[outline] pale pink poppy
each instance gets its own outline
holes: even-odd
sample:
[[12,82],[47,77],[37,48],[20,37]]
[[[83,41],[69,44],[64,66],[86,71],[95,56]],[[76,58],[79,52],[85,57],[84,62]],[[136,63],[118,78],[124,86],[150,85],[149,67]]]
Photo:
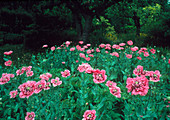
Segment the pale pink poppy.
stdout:
[[83,41],[79,41],[79,44],[83,44]]
[[133,96],[134,95],[138,95],[138,94],[142,96],[145,96],[148,92],[149,86],[148,79],[147,78],[143,76],[139,77],[138,76],[135,78],[128,78],[126,82],[127,86],[126,84],[126,88],[128,88],[128,92],[131,92]]
[[27,82],[22,84],[17,88],[20,89],[21,93],[20,91],[19,97],[21,98],[23,98],[27,97],[27,99],[34,93],[36,81],[27,81]]
[[96,114],[95,116],[96,112],[95,110],[86,110],[83,116],[83,120],[95,120],[96,118]]
[[12,65],[12,61],[10,60],[9,60],[4,63],[6,67],[7,66],[11,66]]
[[111,86],[109,89],[111,94],[118,98],[121,98],[121,91],[119,87],[115,86]]
[[25,118],[25,120],[34,120],[35,116],[35,113],[33,112],[29,113],[31,112],[27,112],[27,114]]
[[105,44],[100,44],[99,47],[104,48],[105,46]]
[[32,76],[34,75],[33,71],[27,71],[26,73],[27,77]]
[[12,51],[7,51],[9,52],[4,52],[4,55],[10,55],[14,52]]
[[71,49],[70,47],[70,51],[74,51],[75,49],[73,46]]
[[105,75],[105,70],[101,70],[101,72],[98,68],[97,70],[93,70],[93,81],[98,84],[98,83],[102,83],[105,82],[106,78],[107,80],[107,75]]
[[41,80],[39,81],[35,84],[35,88],[34,93],[36,93],[36,94],[42,91],[44,88],[46,84],[46,81],[45,80]]
[[18,91],[16,89],[15,91],[11,91],[10,94],[10,98],[15,98],[18,93]]
[[68,70],[63,71],[65,72],[61,71],[62,77],[66,77],[70,76],[70,71]]
[[48,45],[43,45],[43,49],[44,48],[48,47]]
[[130,41],[127,41],[128,46],[129,45],[133,45],[133,44],[132,40],[128,40]]
[[53,88],[54,87],[58,86],[62,84],[62,81],[58,81],[60,80],[57,76],[55,79],[51,79],[51,83],[53,84]]
[[51,48],[51,51],[54,51],[55,49],[55,47],[53,45]]

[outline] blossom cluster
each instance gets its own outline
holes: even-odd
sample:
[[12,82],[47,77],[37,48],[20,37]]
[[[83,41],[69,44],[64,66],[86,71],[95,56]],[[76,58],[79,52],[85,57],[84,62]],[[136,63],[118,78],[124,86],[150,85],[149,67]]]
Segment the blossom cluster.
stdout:
[[[154,71],[149,71],[143,70],[143,66],[139,65],[138,64],[137,68],[135,68],[133,72],[137,77],[135,78],[127,78],[126,85],[127,83],[126,88],[128,88],[128,92],[131,92],[133,96],[134,95],[138,95],[138,94],[142,96],[145,96],[148,92],[149,86],[149,80],[151,81],[156,82],[160,81],[160,76],[161,76],[159,71],[158,70]],[[148,81],[147,77],[149,77],[149,79]]]

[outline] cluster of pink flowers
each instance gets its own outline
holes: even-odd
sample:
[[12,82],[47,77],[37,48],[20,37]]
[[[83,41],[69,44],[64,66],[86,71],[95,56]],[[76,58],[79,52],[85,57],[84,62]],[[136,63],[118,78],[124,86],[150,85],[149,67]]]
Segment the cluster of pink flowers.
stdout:
[[46,74],[41,74],[39,78],[43,80],[44,80],[48,81],[52,76],[52,74],[48,73],[44,73]]
[[46,74],[41,74],[39,78],[41,79],[41,80],[37,82],[35,81],[28,81],[25,83],[21,84],[18,88],[20,91],[20,95],[19,93],[20,98],[25,98],[25,97],[29,98],[31,95],[35,93],[36,94],[40,92],[44,89],[45,90],[49,90],[51,86],[51,84],[52,82],[53,86],[55,87],[62,84],[62,81],[59,81],[59,79],[57,76],[55,79],[51,79],[51,82],[51,83],[47,81],[50,80],[48,79],[52,77],[53,76],[49,73],[44,73]]
[[132,72],[137,76],[144,76],[144,77],[148,76],[151,78],[148,80],[155,82],[156,82],[160,81],[160,77],[161,75],[159,71],[158,70],[154,71],[149,71],[143,70],[143,66],[139,65],[138,64],[137,68],[134,68],[136,69]]
[[9,81],[11,80],[9,79],[14,77],[14,74],[3,73],[1,78],[0,79],[0,85],[3,84],[7,83]]
[[90,57],[86,57],[84,53],[80,53],[79,55],[80,57],[85,59],[86,61],[90,61]]
[[113,94],[115,97],[120,98],[121,96],[121,91],[119,87],[117,87],[117,83],[111,81],[107,81],[106,86],[108,86],[111,94]]
[[81,120],[95,120],[96,118],[96,114],[95,116],[96,112],[95,110],[86,110],[83,116],[83,119]]
[[18,77],[18,75],[22,75],[25,71],[27,76],[27,77],[35,75],[34,74],[32,70],[31,72],[32,66],[27,66],[29,67],[21,67],[23,68],[16,71]]
[[115,52],[109,54],[113,56],[119,57],[119,53]]
[[79,66],[77,70],[80,72],[84,72],[85,70],[85,73],[92,73],[93,69],[88,63],[83,63],[80,65]]
[[[128,88],[128,92],[130,92],[133,94],[131,95],[136,95],[138,94],[142,96],[145,96],[147,93],[149,88],[149,80],[151,81],[156,82],[160,81],[160,76],[161,76],[159,71],[158,70],[154,71],[147,71],[143,70],[143,66],[139,65],[138,65],[133,72],[137,77],[135,78],[128,78],[126,82],[127,86],[126,84],[126,88]],[[146,77],[148,76],[151,78],[148,80]]]
[[34,120],[35,116],[35,113],[33,112],[29,112],[25,113],[27,114],[25,118],[25,120]]

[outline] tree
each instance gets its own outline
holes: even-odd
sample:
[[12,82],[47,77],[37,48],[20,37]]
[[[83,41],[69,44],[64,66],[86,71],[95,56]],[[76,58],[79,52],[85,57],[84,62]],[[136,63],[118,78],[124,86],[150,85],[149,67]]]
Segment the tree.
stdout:
[[88,37],[91,29],[92,23],[93,18],[95,17],[100,19],[100,17],[98,16],[104,15],[105,10],[109,7],[123,0],[99,0],[73,0],[63,0],[65,1],[61,1],[72,11],[73,18],[74,16],[75,23],[77,34],[77,36],[79,40],[84,40],[82,41],[87,42]]

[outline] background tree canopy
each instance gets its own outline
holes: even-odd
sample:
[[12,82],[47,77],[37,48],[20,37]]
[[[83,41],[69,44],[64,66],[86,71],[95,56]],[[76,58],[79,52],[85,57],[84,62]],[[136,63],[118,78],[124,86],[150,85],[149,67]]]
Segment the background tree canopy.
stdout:
[[7,43],[16,44],[23,44],[25,48],[40,48],[43,44],[54,45],[60,45],[67,40],[76,42],[77,41],[82,40],[87,43],[91,43],[94,45],[99,43],[124,42],[130,39],[142,45],[150,44],[151,45],[167,46],[170,38],[169,24],[170,18],[170,4],[165,0],[164,1],[160,0],[108,0],[66,0],[44,1],[12,1],[0,2],[0,44],[3,45]]

